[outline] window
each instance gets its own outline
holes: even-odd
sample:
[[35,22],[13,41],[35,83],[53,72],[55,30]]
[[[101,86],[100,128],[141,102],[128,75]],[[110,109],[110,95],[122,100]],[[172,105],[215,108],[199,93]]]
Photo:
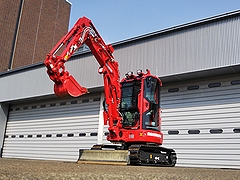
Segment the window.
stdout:
[[66,105],[66,102],[61,102],[60,105]]
[[56,106],[56,103],[52,103],[51,102],[50,107],[52,107]]
[[179,88],[170,88],[172,89],[168,89],[169,94],[170,93],[174,92],[178,92],[179,90]]
[[23,110],[27,110],[29,108],[27,107],[23,107]]
[[125,110],[134,109],[134,111],[137,107],[138,103],[138,95],[140,87],[140,83],[139,81],[135,81],[133,82],[127,82],[122,83],[122,87],[121,104],[121,110]]
[[62,134],[57,134],[56,137],[62,137]]
[[240,80],[233,80],[232,82],[231,80],[231,85],[236,85],[240,84]]
[[100,98],[94,98],[93,101],[100,101]]
[[189,129],[188,134],[199,134],[200,132],[200,130],[190,130]]
[[46,107],[46,104],[43,104],[39,107],[44,108]]
[[77,104],[77,101],[71,101],[71,104]]
[[187,89],[190,90],[194,90],[199,89],[199,86],[197,85],[193,86],[188,86]]
[[209,88],[220,87],[221,85],[221,83],[212,83],[208,85]]
[[90,136],[97,136],[97,133],[90,133]]
[[175,135],[179,134],[179,131],[177,130],[169,130],[168,133],[170,135]]
[[140,82],[138,79],[137,81],[129,82],[125,82],[121,83],[122,94],[121,95],[120,111],[123,116],[123,127],[126,128],[131,128],[136,126],[139,122],[139,118],[138,101],[138,96],[140,89]]
[[240,128],[237,128],[233,129],[233,132],[236,133],[240,133]]
[[89,102],[89,99],[86,99],[82,100],[82,103],[86,103]]
[[210,132],[212,134],[220,134],[224,131],[221,129],[211,129]]
[[104,135],[107,136],[109,135],[109,132],[105,132]]
[[43,135],[39,134],[35,137],[39,138],[42,137],[42,136]]
[[149,105],[149,107],[147,111],[143,113],[142,120],[143,118],[142,127],[144,129],[149,129],[158,131],[160,127],[159,126],[159,122],[160,116],[159,112],[160,108],[160,89],[159,80],[150,76],[151,77],[147,77],[144,81],[144,98],[148,101]]
[[36,109],[38,107],[35,105],[31,107],[33,108],[31,109]]
[[79,136],[82,137],[82,136],[86,136],[86,133],[79,133]]
[[29,135],[26,137],[31,138],[33,137],[33,135]]
[[52,134],[47,134],[46,137],[52,137]]
[[19,135],[19,138],[24,138],[24,135]]
[[68,137],[73,137],[75,135],[71,133],[72,134],[67,134]]

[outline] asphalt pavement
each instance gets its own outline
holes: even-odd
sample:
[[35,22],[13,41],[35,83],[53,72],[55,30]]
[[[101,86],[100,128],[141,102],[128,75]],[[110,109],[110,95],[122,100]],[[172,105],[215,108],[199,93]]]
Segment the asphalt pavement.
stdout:
[[48,161],[38,160],[10,159],[6,158],[0,158],[0,179],[7,180],[17,180],[22,179],[26,180],[53,179],[73,179],[71,180],[78,179],[96,179],[109,180],[122,179],[126,180],[130,179],[132,180],[136,179],[141,180],[141,179],[148,180],[158,180],[156,179],[165,180],[235,180],[240,179],[240,169],[221,169],[199,168],[170,167],[157,167],[135,166],[102,165],[90,164],[80,164],[73,162]]

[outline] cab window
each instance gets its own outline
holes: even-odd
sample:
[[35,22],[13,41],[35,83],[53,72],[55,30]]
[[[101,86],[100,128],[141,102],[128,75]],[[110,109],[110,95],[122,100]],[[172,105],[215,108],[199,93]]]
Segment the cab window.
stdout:
[[160,110],[160,85],[158,79],[154,78],[150,76],[151,77],[147,77],[144,82],[144,97],[149,103],[149,110],[143,113],[143,129],[146,129],[159,130],[160,116],[159,112]]

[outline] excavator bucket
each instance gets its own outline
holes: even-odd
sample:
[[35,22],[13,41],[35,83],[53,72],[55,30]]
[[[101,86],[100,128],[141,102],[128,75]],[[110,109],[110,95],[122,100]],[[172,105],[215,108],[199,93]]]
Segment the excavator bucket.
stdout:
[[69,97],[69,96],[73,97],[77,97],[82,95],[88,93],[88,90],[84,87],[80,86],[78,82],[77,82],[73,76],[68,76],[64,81],[63,83],[55,83],[54,86],[54,90],[55,94],[59,97]]
[[79,158],[77,163],[88,164],[100,164],[117,165],[126,165],[130,164],[129,155],[129,151],[127,150],[86,150],[80,149],[79,152]]

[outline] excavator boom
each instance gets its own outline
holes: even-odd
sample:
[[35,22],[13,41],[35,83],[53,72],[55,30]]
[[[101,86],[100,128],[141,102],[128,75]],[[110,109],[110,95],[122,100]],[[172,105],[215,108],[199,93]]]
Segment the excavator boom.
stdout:
[[[120,98],[121,94],[120,89],[120,78],[118,64],[115,60],[112,54],[114,51],[112,45],[106,45],[97,30],[89,19],[84,17],[78,19],[74,26],[56,45],[50,52],[47,56],[44,63],[47,68],[47,72],[51,80],[54,81],[54,90],[55,94],[59,97],[65,97],[69,96],[73,97],[77,97],[82,95],[88,93],[88,90],[77,82],[73,76],[69,75],[69,72],[65,70],[65,66],[64,63],[85,43],[90,49],[100,66],[98,70],[99,74],[103,74],[104,84],[104,89],[106,100],[107,111],[104,111],[104,117],[105,123],[109,124],[109,129],[112,133],[113,137],[120,132],[118,129],[122,127],[121,123],[122,117],[119,111]],[[61,47],[65,47],[62,52],[61,51]]]
[[[112,54],[114,50],[111,45],[106,45],[102,39],[100,35],[90,20],[86,17],[82,17],[76,22],[74,26],[55,46],[50,52],[47,56],[44,63],[47,68],[47,72],[51,80],[54,81],[54,91],[57,96],[62,97],[68,96],[77,97],[89,92],[83,87],[75,80],[73,76],[69,75],[69,72],[65,70],[65,63],[84,43],[86,43],[97,60],[100,65],[100,69],[99,72],[106,74],[107,70],[112,73],[108,73],[112,77],[105,77],[108,78],[114,78],[113,83],[115,79],[119,81],[118,63],[114,61]],[[64,46],[63,52],[61,51]],[[119,87],[115,88],[119,90]],[[112,71],[117,71],[115,72],[111,72]]]

